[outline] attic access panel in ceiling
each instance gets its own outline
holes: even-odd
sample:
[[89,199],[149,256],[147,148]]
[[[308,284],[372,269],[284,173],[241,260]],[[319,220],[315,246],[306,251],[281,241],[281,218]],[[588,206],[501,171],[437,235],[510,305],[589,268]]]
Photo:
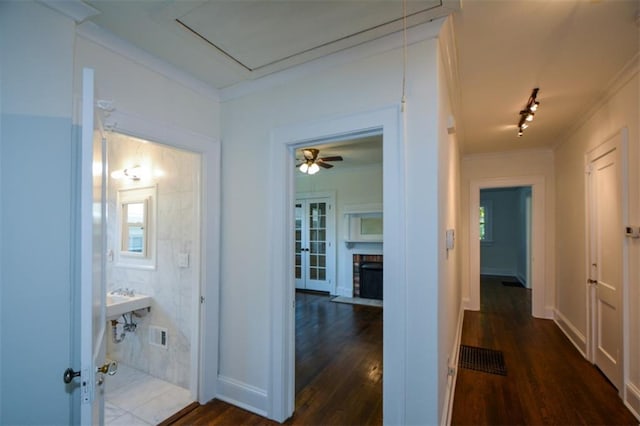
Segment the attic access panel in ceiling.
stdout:
[[[249,71],[255,71],[275,65],[279,68],[289,66],[323,56],[399,30],[403,24],[403,6],[401,0],[350,1],[301,0],[287,1],[207,1],[174,20],[178,23]],[[410,0],[406,2],[407,26],[416,25],[434,18],[434,11],[442,7],[442,0]]]

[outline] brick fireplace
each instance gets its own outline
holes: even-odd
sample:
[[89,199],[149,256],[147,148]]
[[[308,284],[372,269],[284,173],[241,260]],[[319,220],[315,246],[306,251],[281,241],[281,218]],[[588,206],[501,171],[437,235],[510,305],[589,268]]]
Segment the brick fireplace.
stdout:
[[[353,297],[361,297],[361,266],[369,264],[369,267],[365,266],[368,269],[377,270],[376,264],[380,264],[380,269],[383,263],[383,255],[357,254],[353,254]],[[382,294],[380,292],[380,299],[382,298]]]

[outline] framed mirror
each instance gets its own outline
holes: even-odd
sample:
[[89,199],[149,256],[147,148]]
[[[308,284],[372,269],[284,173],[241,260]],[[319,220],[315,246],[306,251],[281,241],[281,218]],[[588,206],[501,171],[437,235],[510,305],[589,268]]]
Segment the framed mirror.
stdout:
[[156,186],[125,189],[118,190],[117,203],[117,220],[118,226],[115,245],[117,266],[121,266],[148,269],[156,269],[156,249],[155,245],[156,239],[155,231],[156,225],[156,208],[157,190]]

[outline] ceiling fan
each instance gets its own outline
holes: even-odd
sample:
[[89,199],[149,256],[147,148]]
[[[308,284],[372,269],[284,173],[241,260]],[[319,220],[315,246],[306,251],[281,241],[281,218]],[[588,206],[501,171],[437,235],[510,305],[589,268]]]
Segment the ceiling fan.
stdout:
[[324,157],[318,158],[319,150],[312,148],[302,149],[303,156],[302,163],[296,165],[302,173],[306,173],[312,175],[318,172],[321,167],[327,169],[331,168],[334,166],[326,162],[337,161],[341,161],[344,159],[340,156],[334,156]]

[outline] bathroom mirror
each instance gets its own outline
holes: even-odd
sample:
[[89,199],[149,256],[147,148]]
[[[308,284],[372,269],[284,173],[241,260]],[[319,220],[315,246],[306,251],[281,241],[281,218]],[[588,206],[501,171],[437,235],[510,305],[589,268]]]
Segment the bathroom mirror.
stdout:
[[115,250],[117,266],[147,269],[155,269],[156,263],[156,253],[155,240],[157,190],[156,186],[117,190],[117,220],[118,228],[116,234]]

